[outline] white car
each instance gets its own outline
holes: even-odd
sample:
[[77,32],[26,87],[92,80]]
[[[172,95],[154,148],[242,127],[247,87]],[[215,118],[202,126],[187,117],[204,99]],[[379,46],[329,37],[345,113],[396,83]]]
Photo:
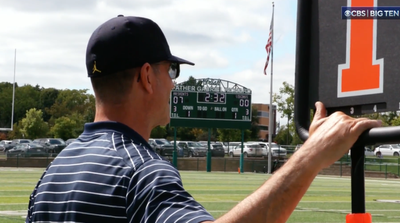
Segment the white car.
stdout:
[[241,142],[228,142],[226,146],[227,146],[228,149],[227,154],[231,154],[229,153],[234,150],[236,146],[241,145]]
[[[259,144],[253,143],[243,143],[243,157],[261,157],[262,155],[262,148]],[[233,149],[229,152],[229,155],[230,157],[239,156],[241,155],[241,144],[239,144]]]
[[375,148],[374,154],[377,156],[399,156],[400,152],[400,146],[397,144],[386,144]]
[[[271,147],[272,157],[286,157],[287,155],[287,150],[279,145],[275,143],[271,143]],[[266,157],[268,156],[269,148],[269,143],[267,142],[252,142],[250,143],[255,143],[259,144],[262,148],[263,150],[262,154],[265,158]]]

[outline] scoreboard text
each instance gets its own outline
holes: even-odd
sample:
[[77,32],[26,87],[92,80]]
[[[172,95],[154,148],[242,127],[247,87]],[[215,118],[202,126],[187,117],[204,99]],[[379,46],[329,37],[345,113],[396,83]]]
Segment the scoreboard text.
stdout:
[[195,92],[173,91],[172,90],[170,103],[171,107],[171,119],[175,118],[184,119],[195,119],[218,120],[241,121],[251,121],[251,94],[242,93],[212,92]]

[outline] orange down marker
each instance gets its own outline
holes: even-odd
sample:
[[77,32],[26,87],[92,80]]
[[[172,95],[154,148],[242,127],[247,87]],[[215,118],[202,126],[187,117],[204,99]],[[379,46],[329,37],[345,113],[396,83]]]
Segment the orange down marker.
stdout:
[[[380,70],[384,64],[379,64],[373,65],[374,56],[376,56],[376,50],[374,55],[374,49],[376,49],[376,43],[373,38],[376,38],[376,33],[374,33],[374,19],[351,19],[350,24],[350,33],[347,34],[350,39],[347,43],[347,51],[349,51],[346,59],[348,68],[341,69],[339,65],[339,71],[342,75],[341,82],[341,89],[338,89],[343,93],[357,91],[378,89],[382,85],[380,77]],[[374,7],[374,0],[351,0],[351,7]]]
[[348,214],[346,217],[346,223],[372,223],[372,219],[371,214],[367,213],[357,213],[353,214]]

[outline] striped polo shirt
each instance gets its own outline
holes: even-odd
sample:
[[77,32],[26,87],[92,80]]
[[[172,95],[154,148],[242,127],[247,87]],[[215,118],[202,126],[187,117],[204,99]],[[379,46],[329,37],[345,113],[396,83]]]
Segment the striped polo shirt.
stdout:
[[85,124],[84,131],[77,139],[62,151],[46,169],[36,186],[30,198],[26,222],[105,222],[109,223],[144,222],[152,223],[187,222],[195,223],[214,219],[188,192],[184,190],[179,172],[169,162],[158,155],[140,135],[126,125],[115,122],[96,122]]

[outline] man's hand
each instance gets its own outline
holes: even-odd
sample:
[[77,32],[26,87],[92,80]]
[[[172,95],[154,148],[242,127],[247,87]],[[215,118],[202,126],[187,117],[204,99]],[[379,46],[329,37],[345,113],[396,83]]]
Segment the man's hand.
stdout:
[[364,131],[372,128],[381,126],[381,120],[372,120],[365,118],[353,118],[341,112],[336,112],[326,118],[326,110],[324,106],[321,102],[316,102],[316,112],[309,130],[309,138],[306,142],[307,146],[303,146],[312,157],[319,160],[321,164],[321,168],[325,168],[341,158],[346,153],[347,153],[358,138]]

